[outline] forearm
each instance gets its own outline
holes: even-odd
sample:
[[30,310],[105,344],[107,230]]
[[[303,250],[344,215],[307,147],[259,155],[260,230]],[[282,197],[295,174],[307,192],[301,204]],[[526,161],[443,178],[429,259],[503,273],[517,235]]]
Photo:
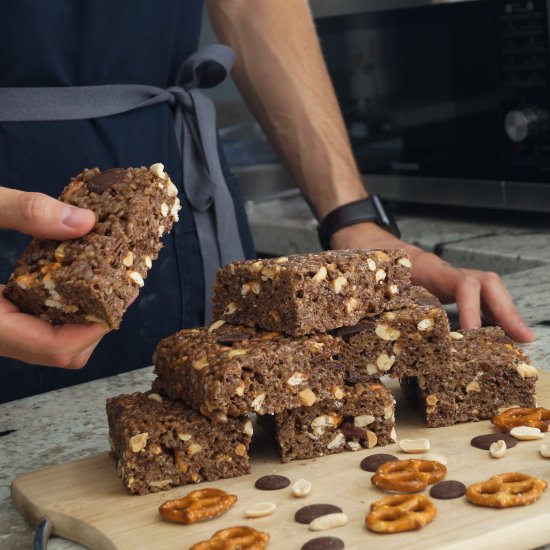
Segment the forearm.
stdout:
[[242,95],[282,160],[306,195],[314,204],[319,218],[340,205],[366,196],[353,156],[338,104],[324,62],[306,0],[207,0],[207,6],[213,28],[221,41],[233,48],[237,56],[233,77]]

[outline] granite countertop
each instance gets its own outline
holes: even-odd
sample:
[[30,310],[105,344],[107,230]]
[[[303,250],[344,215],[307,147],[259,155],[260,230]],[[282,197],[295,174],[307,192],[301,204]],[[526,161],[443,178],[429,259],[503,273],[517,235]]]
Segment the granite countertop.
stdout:
[[[17,549],[31,548],[33,530],[12,506],[10,498],[10,483],[18,474],[108,451],[107,427],[104,404],[107,397],[121,393],[148,389],[153,377],[151,368],[147,368],[0,405],[0,548]],[[501,274],[521,313],[537,334],[537,341],[524,347],[537,368],[550,370],[550,279],[548,275],[550,260],[550,228],[523,224],[470,221],[466,219],[447,220],[435,217],[401,215],[398,220],[404,239],[430,250],[436,250],[446,259],[457,265],[490,269]],[[260,203],[249,203],[247,207],[257,248],[260,252],[276,255],[318,250],[315,223],[301,197],[291,197],[286,199]],[[49,544],[50,549],[82,548],[73,543],[53,536]]]

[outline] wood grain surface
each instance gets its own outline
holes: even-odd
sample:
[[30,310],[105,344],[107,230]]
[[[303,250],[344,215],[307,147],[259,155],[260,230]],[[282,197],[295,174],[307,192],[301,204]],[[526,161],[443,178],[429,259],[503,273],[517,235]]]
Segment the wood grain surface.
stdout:
[[[313,460],[281,464],[275,450],[262,434],[257,433],[251,450],[253,474],[234,479],[177,488],[167,492],[143,496],[131,496],[126,493],[116,473],[114,463],[106,453],[19,476],[12,482],[12,497],[16,507],[34,525],[45,515],[53,520],[55,533],[94,549],[182,549],[210,537],[216,530],[235,525],[249,525],[271,534],[268,550],[298,550],[306,541],[319,536],[335,536],[341,538],[349,549],[375,548],[442,549],[466,548],[530,549],[550,542],[550,491],[546,492],[539,501],[529,506],[500,510],[476,507],[462,498],[448,501],[434,500],[438,510],[435,521],[419,531],[390,535],[373,534],[365,529],[364,520],[370,503],[383,497],[384,493],[370,485],[371,474],[360,469],[359,464],[364,457],[378,452],[391,453],[401,458],[413,457],[398,451],[396,445],[334,455]],[[499,473],[515,471],[530,473],[550,482],[550,459],[541,458],[538,450],[543,441],[520,442],[500,459],[493,459],[488,452],[470,446],[471,437],[495,431],[488,421],[435,429],[424,428],[417,414],[408,409],[396,384],[389,385],[397,399],[397,438],[429,438],[432,451],[448,457],[448,479],[460,480],[467,485]],[[188,526],[166,523],[158,515],[158,506],[165,500],[182,496],[196,488],[219,487],[238,496],[238,503],[224,515],[216,519]],[[322,532],[309,531],[308,526],[296,523],[293,518],[296,511],[303,506],[315,503],[329,503],[339,505],[349,517],[348,525]],[[273,473],[285,475],[293,482],[302,477],[312,481],[313,489],[309,496],[299,499],[292,496],[290,488],[276,491],[260,491],[254,488],[254,482],[260,476]],[[272,500],[278,507],[271,516],[246,520],[243,512],[253,503]],[[538,405],[550,407],[550,373],[541,373],[538,385]]]

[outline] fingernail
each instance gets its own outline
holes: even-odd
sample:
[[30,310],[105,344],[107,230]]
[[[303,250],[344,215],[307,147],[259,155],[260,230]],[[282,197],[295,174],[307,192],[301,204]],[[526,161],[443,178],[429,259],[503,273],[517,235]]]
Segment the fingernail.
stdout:
[[88,213],[86,210],[70,206],[64,208],[61,220],[64,225],[73,229],[79,226],[84,220]]

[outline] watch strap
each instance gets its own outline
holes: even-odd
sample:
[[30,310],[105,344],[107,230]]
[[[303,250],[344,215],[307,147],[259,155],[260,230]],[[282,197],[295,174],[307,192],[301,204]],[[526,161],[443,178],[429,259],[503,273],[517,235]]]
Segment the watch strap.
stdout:
[[383,203],[378,195],[369,195],[369,197],[343,205],[333,210],[323,218],[318,227],[319,240],[324,250],[330,249],[330,239],[335,232],[345,227],[365,222],[374,222],[384,229],[396,236],[400,238],[400,232],[394,220],[384,207]]

